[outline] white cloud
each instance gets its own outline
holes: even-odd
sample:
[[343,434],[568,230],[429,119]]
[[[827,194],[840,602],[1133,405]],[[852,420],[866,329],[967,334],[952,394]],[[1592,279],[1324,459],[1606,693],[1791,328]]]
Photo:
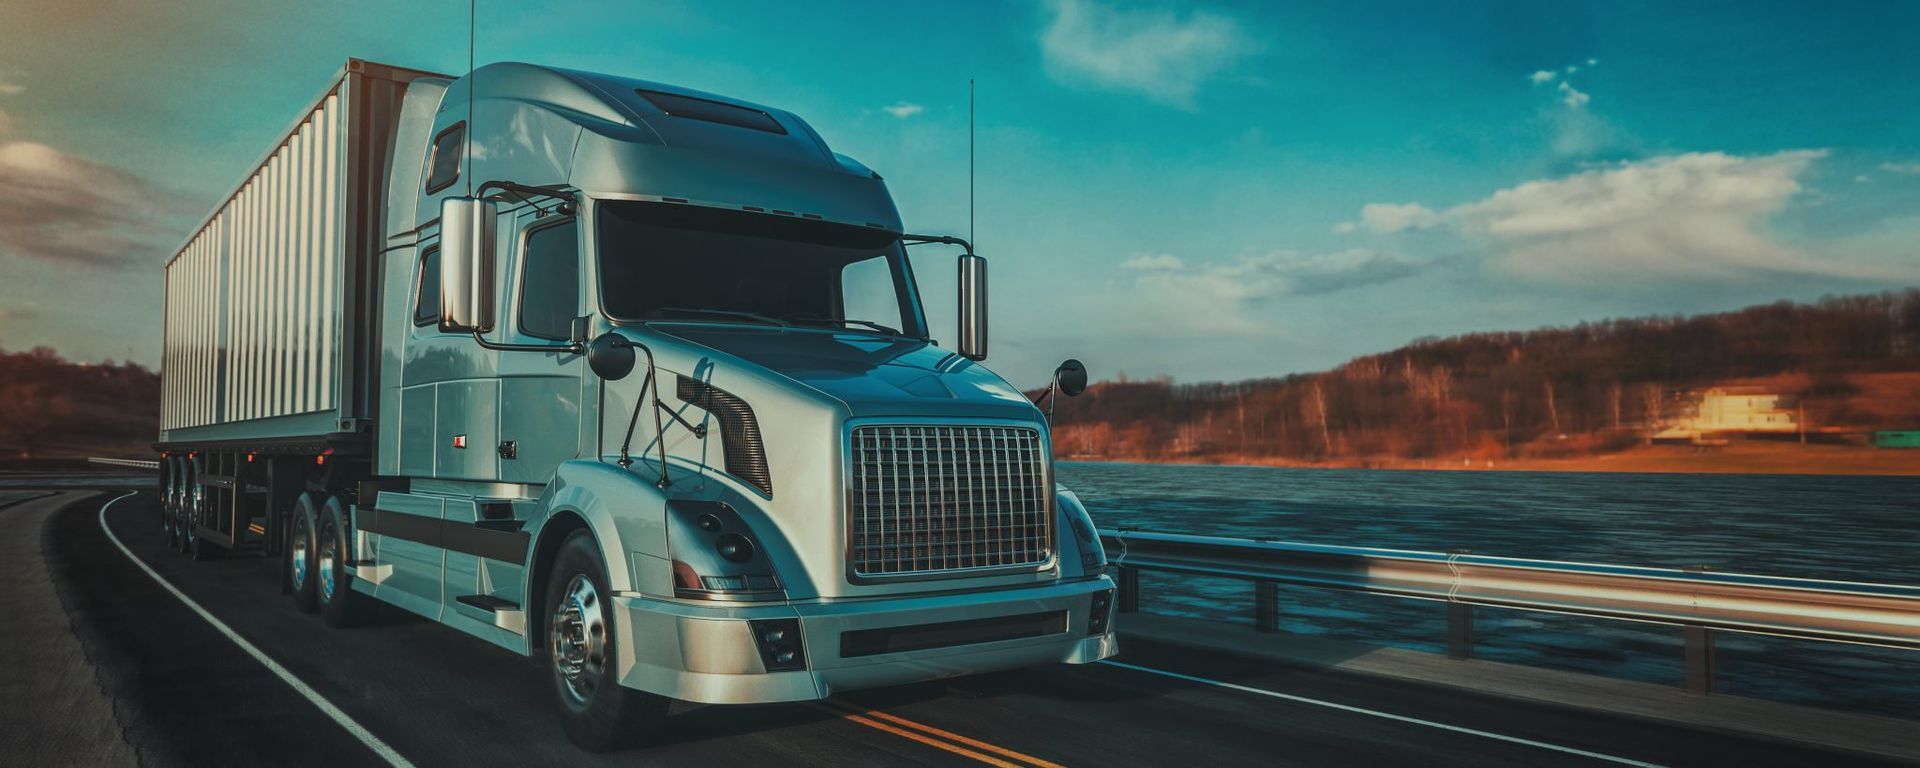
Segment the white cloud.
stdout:
[[1186,268],[1183,260],[1173,255],[1161,254],[1156,255],[1140,254],[1122,263],[1122,269],[1138,271],[1176,271]]
[[26,89],[16,73],[0,73],[0,96],[7,96],[16,95],[25,91]]
[[1894,173],[1913,175],[1914,174],[1920,174],[1920,162],[1912,163],[1901,163],[1885,162],[1879,166],[1881,170]]
[[[1527,78],[1536,86],[1548,84],[1560,78],[1554,90],[1560,95],[1561,102],[1570,109],[1581,109],[1591,101],[1590,95],[1574,87],[1571,83],[1571,76],[1581,71],[1581,66],[1577,65],[1568,65],[1563,68],[1566,77],[1561,78],[1559,73],[1552,70],[1537,70]],[[1598,59],[1590,58],[1585,61],[1588,67],[1598,66]]]
[[1052,18],[1039,38],[1045,65],[1055,78],[1116,90],[1134,91],[1161,102],[1186,108],[1201,85],[1258,49],[1254,41],[1233,18],[1201,10],[1180,15],[1171,11],[1116,9],[1091,0],[1051,0]]
[[1775,273],[1870,279],[1891,274],[1889,270],[1806,252],[1771,235],[1764,226],[1802,187],[1800,178],[1811,165],[1828,154],[1825,150],[1794,150],[1747,158],[1716,152],[1686,154],[1611,165],[1556,179],[1532,181],[1499,191],[1485,199],[1449,209],[1443,216],[1463,235],[1483,241],[1494,250],[1493,267],[1525,278],[1564,282],[1600,279],[1635,281],[1726,280]]
[[1277,330],[1269,316],[1260,310],[1280,298],[1322,295],[1398,280],[1418,272],[1426,264],[1371,250],[1357,249],[1323,254],[1305,254],[1285,249],[1225,261],[1192,264],[1168,254],[1139,254],[1120,263],[1125,279],[1117,290],[1103,294],[1098,313],[1109,317],[1107,324],[1131,334],[1159,336],[1199,333],[1238,336],[1274,336]]
[[1563,80],[1558,86],[1558,90],[1562,95],[1562,101],[1567,107],[1577,109],[1584,107],[1590,100],[1589,94],[1579,91]]
[[1803,189],[1801,179],[1812,165],[1828,155],[1827,150],[1792,150],[1757,156],[1736,156],[1718,152],[1694,153],[1610,164],[1562,177],[1531,181],[1497,191],[1483,199],[1435,212],[1417,204],[1371,204],[1373,231],[1391,232],[1394,225],[1415,222],[1444,229],[1486,249],[1488,268],[1531,281],[1581,284],[1596,281],[1635,283],[1739,280],[1782,274],[1865,280],[1920,279],[1913,265],[1833,247],[1817,253],[1780,239],[1766,229],[1769,220]]
[[9,306],[0,306],[0,323],[7,323],[24,322],[41,318],[42,314],[39,303],[30,301],[22,304],[17,304]]
[[1854,176],[1854,181],[1857,183],[1867,183],[1871,180],[1867,175],[1863,174]]
[[1137,256],[1122,265],[1135,273],[1138,283],[1184,294],[1199,294],[1209,299],[1234,304],[1257,302],[1286,296],[1317,295],[1396,280],[1418,271],[1422,265],[1394,255],[1363,249],[1353,249],[1331,253],[1305,254],[1289,250],[1277,250],[1258,255],[1241,257],[1229,263],[1209,263],[1190,266],[1180,259],[1169,255]]
[[905,102],[901,102],[881,109],[896,118],[903,119],[910,118],[923,112],[925,108],[921,105]]
[[1379,233],[1391,233],[1411,229],[1426,229],[1442,223],[1440,214],[1420,204],[1369,203],[1363,206],[1360,215],[1360,225],[1371,231]]
[[1352,221],[1344,221],[1336,224],[1332,227],[1332,231],[1339,234],[1352,234],[1358,230],[1358,224]]
[[57,263],[99,265],[123,264],[163,255],[177,233],[159,222],[169,214],[172,197],[131,174],[34,142],[0,140],[0,189],[7,190],[7,204],[0,207],[0,254],[13,254]]

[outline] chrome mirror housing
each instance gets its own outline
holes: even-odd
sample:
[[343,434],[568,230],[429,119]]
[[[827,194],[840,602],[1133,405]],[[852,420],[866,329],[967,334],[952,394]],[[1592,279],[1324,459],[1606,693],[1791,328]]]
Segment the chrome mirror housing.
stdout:
[[498,205],[495,201],[472,198],[450,197],[442,201],[440,224],[441,309],[439,329],[444,332],[461,332],[486,333],[494,328],[494,291]]
[[975,361],[984,360],[988,353],[988,313],[987,262],[984,257],[969,253],[959,257],[958,350],[960,355]]

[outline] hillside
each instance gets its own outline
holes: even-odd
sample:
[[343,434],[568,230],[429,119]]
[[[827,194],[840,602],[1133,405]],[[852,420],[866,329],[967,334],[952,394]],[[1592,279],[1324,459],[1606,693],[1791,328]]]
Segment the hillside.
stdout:
[[89,455],[136,456],[149,452],[158,430],[159,375],[136,364],[89,364],[66,361],[50,348],[39,347],[27,352],[0,352],[0,459],[84,457]]
[[[1920,427],[1920,288],[1902,292],[1828,298],[1813,304],[1774,303],[1721,314],[1620,319],[1564,327],[1422,339],[1394,351],[1357,358],[1331,371],[1238,383],[1103,382],[1058,406],[1055,443],[1057,454],[1076,458],[1318,464],[1348,466],[1483,466],[1606,455],[1686,434],[1699,447],[1769,437],[1781,442],[1865,445],[1874,430]],[[1776,395],[1781,419],[1793,425],[1769,434],[1699,435],[1684,428],[1701,417],[1701,397],[1716,386],[1728,392]]]

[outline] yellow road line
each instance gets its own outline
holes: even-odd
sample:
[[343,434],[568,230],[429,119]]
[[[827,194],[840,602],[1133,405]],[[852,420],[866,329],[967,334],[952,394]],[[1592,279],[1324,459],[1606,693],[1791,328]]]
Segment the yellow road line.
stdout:
[[[1058,764],[1007,748],[985,742],[877,710],[861,708],[838,702],[823,702],[848,720],[969,757],[984,763],[1005,768],[1065,768]],[[1014,764],[982,752],[995,754],[1018,761]]]

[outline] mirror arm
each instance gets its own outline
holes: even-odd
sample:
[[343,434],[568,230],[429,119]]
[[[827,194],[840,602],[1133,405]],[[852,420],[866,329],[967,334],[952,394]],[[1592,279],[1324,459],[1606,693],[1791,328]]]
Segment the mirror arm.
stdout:
[[899,237],[903,245],[911,245],[932,243],[957,245],[963,248],[966,254],[973,255],[973,247],[967,240],[952,236],[903,234]]
[[492,342],[484,338],[480,332],[473,330],[472,335],[474,339],[482,348],[501,351],[552,352],[565,352],[578,355],[584,351],[584,345],[580,343],[553,344],[549,345],[539,344],[523,344],[501,343]]
[[653,354],[647,345],[621,338],[617,343],[626,348],[639,350],[645,355],[648,366],[646,376],[641,387],[640,400],[636,402],[620,448],[620,458],[617,463],[622,468],[629,468],[635,462],[630,453],[630,448],[643,402],[651,403],[660,460],[660,477],[656,484],[660,488],[667,488],[670,484],[667,466],[667,456],[664,435],[664,422],[661,416],[662,410],[698,437],[704,439],[707,435],[705,425],[693,425],[669,408],[659,399],[657,369]]

